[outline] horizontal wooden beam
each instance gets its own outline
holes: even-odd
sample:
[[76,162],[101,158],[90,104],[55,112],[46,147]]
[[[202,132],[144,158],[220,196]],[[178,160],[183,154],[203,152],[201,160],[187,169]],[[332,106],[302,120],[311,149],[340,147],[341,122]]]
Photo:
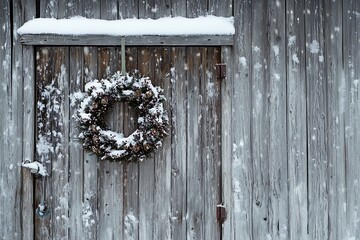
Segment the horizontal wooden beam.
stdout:
[[[143,36],[125,36],[126,46],[232,46],[234,43],[234,39],[233,35],[191,35],[187,36],[183,35],[173,36],[152,36],[145,35]],[[84,46],[114,46],[121,45],[121,36],[93,35],[66,35],[44,34],[25,34],[20,37],[21,43],[25,45],[39,45]]]

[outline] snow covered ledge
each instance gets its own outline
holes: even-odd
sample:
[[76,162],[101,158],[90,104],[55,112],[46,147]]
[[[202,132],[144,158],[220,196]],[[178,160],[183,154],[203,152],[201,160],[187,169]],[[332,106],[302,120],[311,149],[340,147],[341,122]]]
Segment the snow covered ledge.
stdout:
[[66,19],[41,18],[30,20],[17,30],[18,34],[21,35],[20,40],[24,45],[83,45],[112,46],[121,44],[120,37],[125,37],[127,46],[157,45],[178,46],[195,46],[199,45],[214,46],[230,46],[234,44],[233,36],[235,33],[233,17],[202,16],[197,18],[171,17],[156,19],[134,19],[112,20],[90,19],[82,17],[74,17]]

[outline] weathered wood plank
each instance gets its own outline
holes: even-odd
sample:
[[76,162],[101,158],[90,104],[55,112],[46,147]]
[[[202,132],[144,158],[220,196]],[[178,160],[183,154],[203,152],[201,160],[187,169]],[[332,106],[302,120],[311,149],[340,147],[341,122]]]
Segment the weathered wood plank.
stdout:
[[[153,154],[149,156],[148,155],[147,159],[139,164],[139,195],[138,193],[139,201],[139,239],[144,239],[148,238],[152,239],[153,233],[154,224],[147,224],[154,219],[154,206],[155,200],[154,196],[155,182],[155,158]],[[147,48],[138,48],[138,68],[141,74],[145,76],[148,76],[152,79],[154,79],[155,60],[154,57],[154,48]]]
[[[122,166],[119,162],[101,161],[99,163],[98,189],[99,195],[98,207],[99,215],[99,238],[104,239],[119,239],[122,235],[122,229],[119,221],[122,220],[122,201],[117,201],[122,198]],[[118,60],[115,48],[98,48],[98,79],[105,78],[109,75],[118,70]],[[107,119],[108,126],[115,131],[123,132],[123,120],[122,109],[124,108],[123,104],[116,104],[109,112]]]
[[[98,194],[98,157],[91,153],[86,151],[84,154],[84,179],[83,214],[83,221],[84,237],[90,239],[97,239],[98,233],[98,228],[97,230],[98,222],[98,198],[100,197]],[[83,47],[84,55],[83,64],[84,70],[84,84],[94,79],[97,75],[97,48],[93,47]]]
[[[172,63],[171,76],[173,82],[171,96],[172,119],[170,120],[171,126],[172,141],[171,145],[172,147],[171,170],[171,239],[181,239],[185,238],[187,229],[187,223],[186,216],[187,212],[186,205],[187,191],[186,178],[187,180],[187,159],[186,155],[187,143],[187,135],[186,133],[187,125],[187,70],[185,67],[184,59],[186,59],[186,47],[180,47],[176,48],[172,47],[171,52]],[[179,0],[175,1],[171,1],[172,16],[179,16],[186,17],[186,11],[187,7],[186,0]]]
[[310,239],[328,239],[328,231],[329,227],[328,220],[328,181],[327,168],[328,164],[327,149],[327,123],[326,102],[327,80],[325,76],[325,68],[323,63],[319,61],[319,57],[324,55],[324,25],[323,6],[322,2],[306,1],[305,4],[306,13],[305,17],[306,53],[306,68],[307,90],[307,127],[308,161],[308,219],[308,233]]
[[51,199],[52,219],[53,239],[64,239],[68,238],[69,218],[68,214],[69,210],[69,195],[70,191],[68,182],[69,174],[69,119],[69,77],[68,73],[69,65],[69,49],[65,47],[63,48],[55,48],[52,55],[49,56],[53,59],[52,70],[54,74],[49,87],[53,88],[50,92],[51,110],[50,108],[51,140],[52,147],[51,156],[51,168],[51,174],[47,181],[51,182],[51,194],[47,196]]
[[[359,54],[360,50],[359,46],[360,40],[359,34],[360,18],[360,1],[343,1],[341,6],[337,3],[333,3],[328,8],[334,17],[331,22],[328,28],[331,33],[330,43],[332,57],[326,60],[328,71],[335,82],[334,91],[338,86],[338,100],[339,98],[338,118],[332,119],[334,125],[328,124],[337,128],[337,132],[343,133],[343,141],[340,134],[335,136],[341,140],[340,142],[343,146],[336,145],[336,150],[343,155],[338,158],[336,154],[333,159],[344,159],[344,162],[340,162],[332,165],[331,178],[334,185],[330,203],[338,201],[339,209],[338,216],[332,216],[337,220],[340,227],[336,229],[337,234],[331,234],[329,239],[342,238],[356,238],[360,236],[360,227],[359,222],[360,216],[358,208],[360,205],[360,195],[359,174],[360,170],[359,159],[360,151],[359,147],[360,135],[359,131],[360,125],[359,83],[360,77],[360,58]],[[342,6],[342,16],[338,13]],[[340,152],[344,147],[346,152]],[[332,154],[335,149],[331,149]],[[338,12],[334,13],[337,8]],[[336,198],[338,194],[340,198]],[[329,161],[332,160],[330,156]]]
[[[51,138],[52,134],[51,123],[51,93],[54,89],[51,85],[53,79],[55,79],[53,68],[53,58],[49,58],[52,56],[54,49],[49,49],[45,48],[36,48],[36,95],[36,127],[35,125],[36,133],[36,151],[35,160],[43,164],[50,176],[52,174],[51,155],[52,147],[52,142]],[[47,176],[45,184],[44,182],[44,178],[35,180],[34,198],[35,208],[44,200],[49,208],[52,204],[51,197],[52,187],[51,181]],[[35,239],[48,239],[52,238],[52,214],[50,214],[44,218],[35,217],[35,225],[34,229]],[[44,186],[46,190],[44,194]]]
[[254,239],[265,239],[269,233],[269,190],[270,192],[269,184],[270,151],[270,119],[269,104],[271,89],[268,57],[270,53],[270,48],[267,34],[269,7],[268,2],[260,1],[252,3],[252,51],[251,66],[252,74],[251,99],[252,103],[251,122],[251,152],[253,177],[252,182],[252,230]]
[[[251,25],[246,23],[251,18],[252,10],[252,1],[243,1],[241,2],[234,2],[235,25],[236,30],[234,52],[234,65],[233,102],[231,119],[233,136],[233,142],[227,143],[232,145],[229,150],[232,150],[233,154],[232,160],[231,185],[232,193],[230,193],[232,216],[230,212],[231,224],[229,227],[229,231],[225,231],[224,235],[225,239],[243,239],[248,240],[253,239],[252,225],[254,225],[252,213],[253,201],[252,189],[253,179],[253,172],[251,150],[252,141],[251,138],[251,119],[252,111],[251,100],[253,92],[252,83],[252,62]],[[227,133],[222,131],[223,136]],[[222,179],[227,182],[230,180]],[[227,158],[222,161],[227,161]]]
[[[155,152],[155,167],[154,202],[154,216],[153,239],[171,239],[170,212],[171,214],[171,135],[170,135],[164,139],[162,148]],[[171,52],[170,48],[164,48],[160,49],[156,48],[154,54],[155,61],[154,78],[152,81],[155,85],[159,86],[164,89],[164,94],[167,100],[164,104],[164,108],[167,112],[170,120],[171,118],[170,104],[171,100]],[[159,199],[163,199],[160,202]]]
[[76,111],[79,106],[80,94],[83,90],[83,48],[79,47],[74,47],[69,50],[69,81],[69,100],[70,98],[69,107],[70,112],[69,127],[69,189],[71,190],[69,193],[69,222],[70,226],[69,231],[69,239],[81,239],[84,233],[82,224],[83,218],[82,207],[83,209],[84,175],[84,159],[82,145],[78,138],[79,133],[77,129],[75,119],[71,116],[76,113]]
[[[35,132],[35,111],[34,107],[35,97],[35,86],[34,47],[32,46],[23,46],[23,58],[22,62],[25,67],[23,67],[24,94],[23,129],[23,155],[22,160],[27,160],[34,161],[34,154],[35,144],[34,140]],[[35,210],[34,197],[34,182],[33,177],[29,170],[22,174],[21,186],[22,184],[22,199],[21,210],[23,219],[22,224],[22,231],[21,235],[22,239],[32,239],[34,236],[34,214]]]
[[[24,46],[22,49],[22,60],[23,68],[22,66],[23,90],[23,139],[23,152],[22,161],[29,159],[30,161],[34,161],[35,138],[35,107],[34,109],[35,101],[35,69],[34,46]],[[32,174],[28,171],[22,173],[21,186],[21,202],[22,225],[21,238],[24,239],[34,239],[34,214],[35,210],[34,206],[34,182]],[[34,18],[36,14],[35,1],[22,1],[23,8],[26,9],[22,18],[22,21],[26,21]]]
[[286,64],[287,70],[287,127],[288,161],[289,197],[289,238],[301,240],[307,237],[308,208],[307,201],[307,139],[306,110],[306,96],[305,59],[305,44],[304,21],[303,13],[304,9],[304,2],[290,0],[286,2],[286,8],[287,16],[286,21],[287,31],[286,35],[287,47],[287,60]]
[[[326,106],[327,127],[326,131],[327,157],[327,172],[329,175],[326,180],[328,188],[324,190],[329,192],[328,197],[328,239],[346,239],[352,231],[350,229],[352,224],[346,221],[347,219],[346,215],[349,207],[356,211],[353,206],[347,205],[347,195],[345,190],[348,180],[352,181],[347,170],[349,166],[349,158],[352,154],[348,155],[345,151],[347,146],[345,136],[346,132],[345,119],[346,115],[344,111],[349,112],[348,103],[349,105],[351,80],[346,81],[344,77],[343,66],[344,61],[342,51],[343,51],[342,18],[343,11],[341,11],[343,2],[339,1],[325,1],[324,6],[323,17],[325,22],[324,27],[324,52],[322,56],[319,52],[319,65],[325,69],[326,75]],[[348,190],[352,189],[349,184]]]
[[[16,238],[22,233],[21,224],[21,213],[20,209],[21,204],[21,188],[17,186],[21,180],[21,167],[19,163],[22,163],[23,151],[23,101],[24,83],[22,77],[23,70],[22,59],[22,46],[16,33],[17,29],[23,22],[24,15],[22,11],[22,1],[9,1],[12,4],[11,23],[12,38],[11,43],[11,67],[11,85],[9,97],[11,97],[9,106],[5,105],[10,111],[8,116],[10,121],[8,122],[9,126],[9,136],[8,140],[10,144],[8,150],[8,158],[4,158],[7,171],[8,185],[7,183],[8,190],[2,189],[2,191],[7,192],[6,203],[7,207],[4,209],[18,209],[20,210],[12,212],[12,221],[6,223],[11,226],[13,237]],[[27,211],[31,211],[31,205],[29,205]]]
[[201,0],[193,1],[187,0],[186,3],[186,13],[187,17],[192,17],[190,18],[201,16],[205,16],[208,12],[208,0]]
[[[123,210],[123,239],[135,240],[139,239],[139,177],[139,163],[131,163],[127,165],[124,165],[123,170]],[[136,128],[136,115],[133,109],[131,109],[127,104],[123,107],[124,135],[130,135]],[[137,48],[126,48],[126,70],[129,71],[138,68],[138,61]],[[121,54],[121,51],[118,53]]]
[[[182,35],[176,36],[152,36],[144,35],[142,36],[125,36],[127,46],[203,46],[230,46],[234,44],[233,35],[206,35],[186,36]],[[35,35],[25,34],[20,36],[21,43],[25,45],[44,45],[49,46],[53,45],[72,46],[119,46],[121,43],[121,36],[92,35],[57,35],[47,34]]]
[[269,157],[269,170],[269,195],[268,216],[265,216],[263,220],[268,222],[269,230],[267,237],[274,239],[288,239],[288,233],[289,229],[288,222],[288,184],[287,134],[286,103],[287,97],[286,92],[287,88],[286,75],[286,44],[285,21],[286,8],[284,3],[273,1],[268,5],[269,12],[267,21],[270,23],[268,36],[270,42],[268,50],[268,60],[264,64],[268,67],[269,75],[269,91],[268,95],[269,119],[269,141],[268,145]]
[[[0,207],[3,214],[0,220],[0,229],[3,239],[13,239],[18,237],[21,233],[21,223],[19,222],[20,214],[20,210],[16,211],[19,207],[19,190],[17,183],[20,179],[20,171],[18,163],[21,162],[22,155],[21,148],[21,139],[22,129],[17,129],[17,123],[21,121],[22,117],[16,118],[18,114],[20,114],[16,100],[18,96],[17,91],[21,91],[21,89],[14,89],[14,87],[22,87],[22,83],[17,83],[22,74],[16,69],[12,72],[12,66],[15,66],[15,62],[12,62],[12,33],[11,16],[11,6],[12,2],[6,1],[0,2],[0,12],[1,16],[0,23],[1,27],[0,34],[0,60],[2,64],[0,70],[1,85],[0,94],[1,105],[0,108],[1,117],[0,124],[0,153],[0,186],[1,190],[0,201]],[[14,14],[14,20],[16,24],[21,24],[18,20],[18,16]],[[19,54],[18,42],[15,41],[15,51]],[[13,60],[19,61],[20,55]],[[14,148],[15,143],[19,145]],[[20,74],[17,76],[11,73]]]
[[[118,162],[100,161],[99,164],[98,189],[99,195],[98,207],[99,217],[99,239],[118,239],[122,238],[123,232],[122,224],[123,216],[123,207],[122,202],[118,199],[122,199],[123,166]],[[98,48],[98,79],[105,78],[110,75],[119,70],[118,55],[115,47],[108,47],[104,48]],[[123,132],[123,114],[124,104],[118,103],[110,110],[107,119],[107,123],[114,131]],[[117,2],[113,1],[101,1],[100,15],[101,19],[112,20],[118,19]]]
[[118,18],[120,19],[133,18],[137,18],[138,16],[138,7],[139,1],[134,1],[118,0],[118,10],[119,14]]
[[[83,238],[92,239],[97,239],[100,231],[98,221],[99,221],[98,208],[98,199],[102,196],[99,196],[98,189],[98,157],[90,152],[84,152],[84,184],[83,209],[83,224],[84,234]],[[84,55],[84,66],[84,84],[92,80],[98,76],[97,59],[97,47],[83,47]],[[88,18],[100,18],[100,4],[98,0],[88,0],[82,1],[84,8],[84,16]]]
[[[233,214],[232,198],[233,194],[232,185],[232,166],[233,152],[233,134],[231,116],[232,116],[234,76],[233,74],[234,66],[235,68],[232,47],[221,46],[221,63],[226,63],[226,75],[225,79],[222,79],[220,85],[220,98],[221,106],[220,110],[221,118],[218,123],[221,127],[220,137],[221,149],[219,149],[221,156],[221,166],[219,166],[221,169],[220,184],[219,188],[221,197],[219,200],[218,204],[223,204],[227,211],[226,221],[220,227],[222,239],[231,239],[232,214]],[[208,10],[212,15],[228,17],[232,16],[233,12],[233,3],[229,0],[222,1],[216,0],[210,0],[208,3]],[[236,37],[234,35],[234,47],[241,42],[235,42]]]
[[202,63],[200,71],[202,72],[202,76],[200,89],[202,100],[201,118],[203,119],[202,129],[201,158],[200,158],[203,163],[203,173],[204,191],[203,196],[204,212],[203,216],[204,226],[204,239],[221,239],[221,226],[217,220],[216,211],[217,205],[221,203],[221,127],[221,82],[223,79],[218,78],[217,73],[216,64],[220,62],[221,58],[221,48],[204,48],[202,56]]
[[[170,219],[171,205],[171,136],[164,139],[162,148],[155,152],[154,162],[155,164],[155,169],[154,176],[155,174],[154,191],[154,222],[152,239],[170,239],[171,235]],[[171,118],[170,106],[171,98],[171,53],[168,48],[154,48],[154,59],[155,63],[153,77],[154,75],[153,83],[163,88],[165,97],[168,99],[164,104],[164,108],[167,112],[170,120]],[[154,19],[171,15],[170,0],[153,0],[153,5]],[[162,198],[162,201],[157,200]]]
[[202,48],[187,48],[185,68],[187,68],[186,79],[188,84],[187,95],[187,126],[186,130],[187,138],[186,142],[187,146],[186,152],[187,154],[187,176],[186,180],[187,188],[187,197],[186,201],[187,205],[186,219],[187,225],[187,232],[186,234],[188,239],[204,239],[204,188],[202,152],[202,135],[203,117],[201,113],[202,106],[202,98],[200,90],[202,78],[201,65]]
[[187,7],[187,0],[172,0],[171,3],[172,17],[174,17],[179,16],[186,17]]
[[[186,142],[187,146],[186,153],[187,178],[186,179],[187,189],[186,210],[187,208],[186,216],[187,230],[186,235],[188,239],[204,239],[205,234],[204,203],[204,165],[202,157],[203,145],[202,126],[204,126],[205,117],[202,114],[203,101],[201,93],[201,89],[204,79],[202,69],[203,67],[202,56],[204,49],[199,47],[186,48],[186,58],[185,63],[187,87],[187,127],[186,132],[187,138]],[[207,11],[207,1],[187,1],[186,8],[186,17],[196,17],[203,14]]]
[[[123,191],[123,239],[135,240],[139,239],[139,163],[131,163],[123,166],[123,185],[122,183]],[[139,1],[135,1],[119,0],[119,12],[120,18],[127,18],[138,17],[138,7]],[[129,136],[136,128],[136,115],[132,109],[126,105],[122,109],[123,114],[124,134]],[[138,68],[138,57],[137,48],[126,48],[125,57],[126,55],[126,70],[129,71]],[[121,55],[121,51],[119,48],[118,54]],[[121,60],[120,55],[119,58]]]
[[186,132],[187,126],[187,83],[187,69],[184,68],[184,59],[186,59],[186,48],[183,47],[179,48],[172,48],[171,51],[172,64],[171,75],[173,83],[172,86],[171,99],[172,117],[171,121],[172,147],[171,170],[171,231],[172,235],[171,239],[180,239],[186,237],[186,197],[187,187],[186,183],[187,175],[186,154],[187,142],[187,136]]

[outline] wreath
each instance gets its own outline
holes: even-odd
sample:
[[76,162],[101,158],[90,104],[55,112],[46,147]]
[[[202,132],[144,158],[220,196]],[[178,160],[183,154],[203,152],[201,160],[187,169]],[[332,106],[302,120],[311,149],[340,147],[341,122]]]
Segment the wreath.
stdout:
[[[148,154],[161,147],[163,138],[167,136],[168,126],[168,118],[166,112],[163,107],[163,102],[166,100],[163,94],[163,89],[153,85],[148,77],[142,77],[137,71],[130,74],[122,74],[118,72],[113,75],[101,80],[96,79],[89,82],[85,85],[85,96],[78,109],[75,118],[80,131],[79,138],[82,140],[84,149],[91,151],[97,155],[101,156],[101,160],[122,161],[120,162],[143,161]],[[105,121],[105,114],[113,105],[116,101],[127,102],[134,108],[138,116],[137,120],[138,128],[126,138],[122,133],[114,132],[107,127]]]

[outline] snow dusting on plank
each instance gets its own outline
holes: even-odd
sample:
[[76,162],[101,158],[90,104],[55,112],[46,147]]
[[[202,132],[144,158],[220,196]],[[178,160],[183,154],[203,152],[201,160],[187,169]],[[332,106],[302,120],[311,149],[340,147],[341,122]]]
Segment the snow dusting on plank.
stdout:
[[90,19],[78,16],[67,19],[41,18],[31,20],[27,22],[17,31],[19,35],[28,34],[44,34],[67,35],[98,35],[121,36],[128,36],[151,35],[161,36],[190,35],[232,35],[235,33],[233,16],[228,18],[212,16],[203,16],[195,18],[173,17],[174,18],[168,17],[156,19],[132,19],[112,20]]

